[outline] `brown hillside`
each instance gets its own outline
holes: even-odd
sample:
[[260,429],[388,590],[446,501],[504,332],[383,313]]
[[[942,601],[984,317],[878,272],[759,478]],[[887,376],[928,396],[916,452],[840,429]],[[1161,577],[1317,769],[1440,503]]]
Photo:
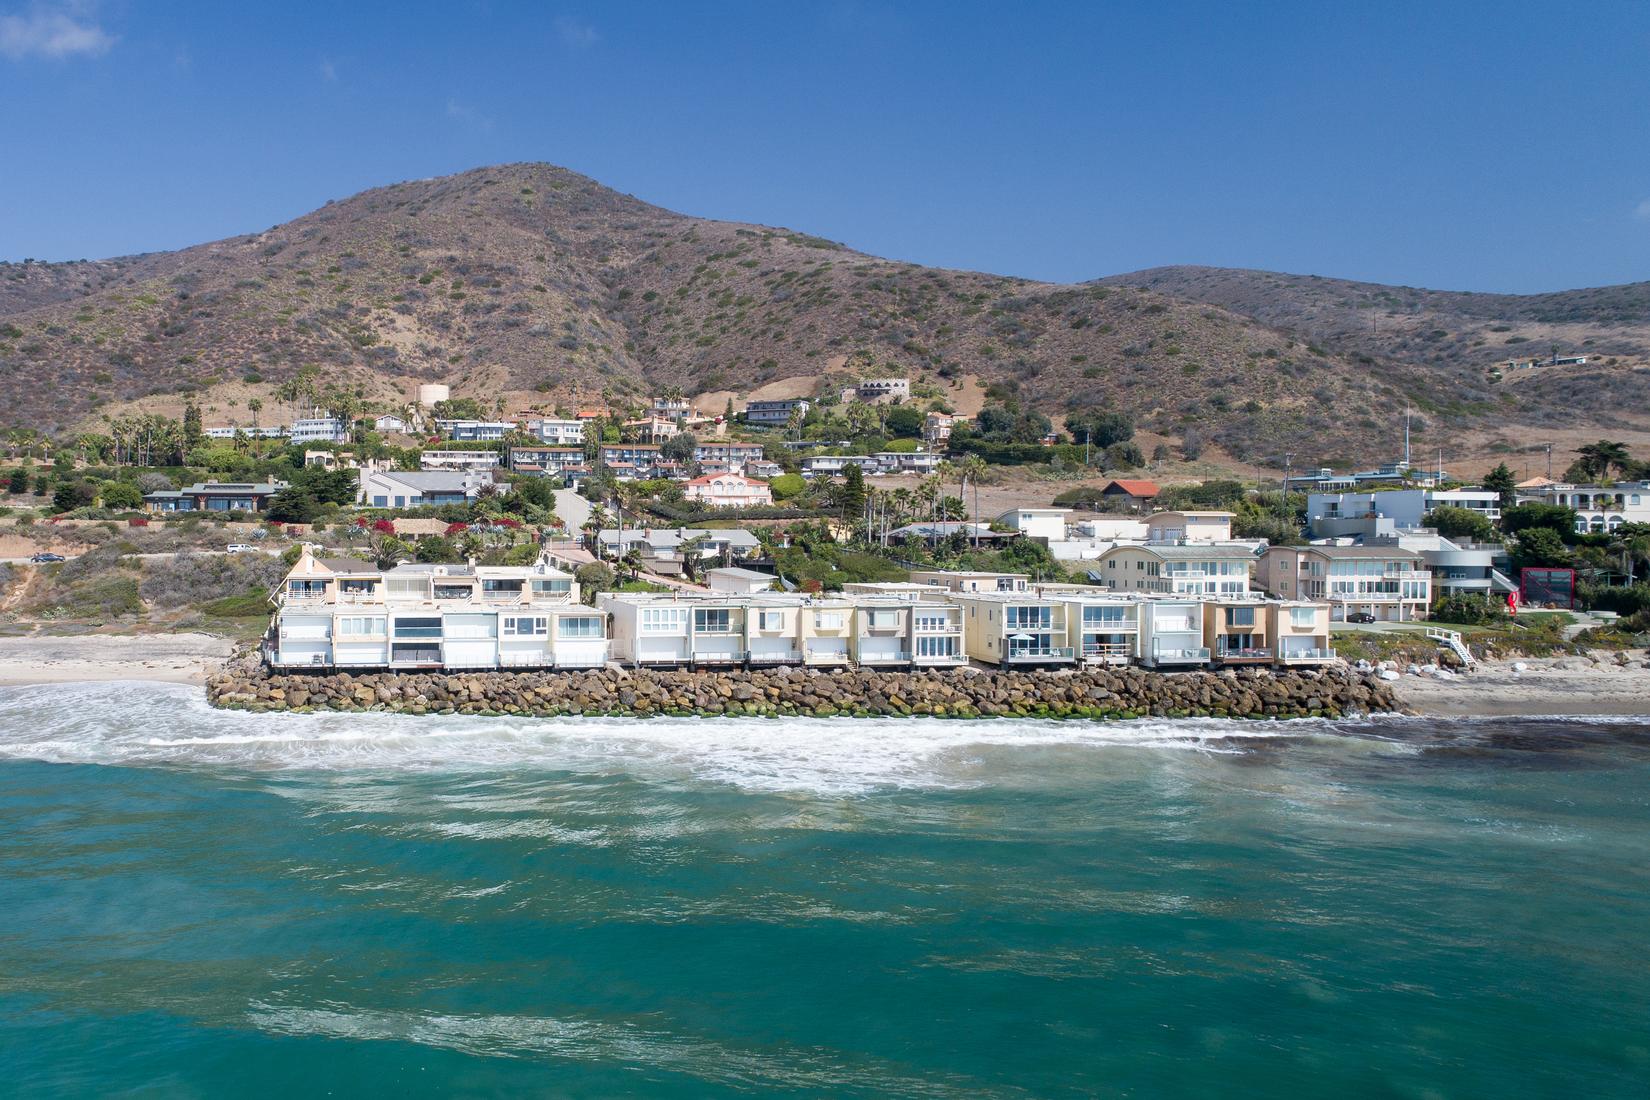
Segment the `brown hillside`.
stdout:
[[1193,301],[1189,290],[1111,284],[1055,285],[885,261],[791,230],[690,218],[620,194],[564,169],[527,163],[370,190],[261,233],[167,253],[92,263],[0,265],[0,368],[11,394],[0,423],[62,432],[95,425],[102,409],[174,405],[193,393],[208,406],[207,423],[224,423],[250,396],[262,396],[306,365],[378,405],[397,405],[419,381],[448,381],[456,395],[518,403],[637,397],[675,385],[690,394],[747,394],[790,378],[821,386],[856,375],[903,373],[959,383],[972,374],[1056,415],[1095,404],[1130,409],[1151,432],[1176,440],[1193,425],[1237,459],[1270,464],[1287,449],[1325,461],[1388,458],[1394,445],[1393,409],[1409,397],[1433,411],[1433,432],[1534,419],[1545,411],[1516,388],[1494,386],[1468,366],[1338,338],[1313,339],[1302,325],[1247,301]]

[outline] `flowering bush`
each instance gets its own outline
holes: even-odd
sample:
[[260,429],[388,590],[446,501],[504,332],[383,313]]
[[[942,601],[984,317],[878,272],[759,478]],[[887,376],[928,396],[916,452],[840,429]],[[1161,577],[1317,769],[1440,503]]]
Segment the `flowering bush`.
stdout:
[[146,527],[150,523],[149,519],[141,517],[132,517],[127,520],[130,527]]
[[445,531],[445,536],[450,537],[464,533],[468,530],[468,525],[462,522],[449,523]]
[[393,521],[388,519],[379,519],[372,524],[372,530],[377,533],[389,535],[393,535],[397,532]]

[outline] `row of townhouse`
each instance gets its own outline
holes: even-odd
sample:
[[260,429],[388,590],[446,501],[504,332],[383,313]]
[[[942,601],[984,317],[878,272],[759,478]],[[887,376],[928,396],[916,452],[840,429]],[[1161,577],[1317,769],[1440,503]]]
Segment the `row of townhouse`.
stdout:
[[938,593],[919,601],[879,594],[820,596],[779,593],[620,593],[600,597],[599,604],[610,613],[614,659],[645,667],[802,665],[813,667],[946,667],[965,664],[961,609]]
[[1327,605],[1247,596],[1197,599],[1123,594],[1065,585],[985,592],[978,576],[960,575],[945,583],[853,584],[836,596],[742,591],[695,593],[614,593],[599,597],[599,608],[582,605],[574,578],[543,560],[532,566],[402,565],[384,570],[356,559],[317,557],[307,546],[276,593],[277,610],[262,644],[265,662],[282,669],[395,669],[590,668],[612,660],[641,667],[766,666],[952,667],[973,661],[1008,668],[1138,663],[1154,669],[1246,664],[1294,665],[1332,662]]
[[524,567],[409,564],[385,569],[351,558],[319,558],[306,546],[274,597],[278,608],[263,642],[264,660],[273,667],[333,669],[367,668],[418,669],[581,668],[604,666],[609,656],[605,613],[578,603],[578,586],[570,575],[544,562]]

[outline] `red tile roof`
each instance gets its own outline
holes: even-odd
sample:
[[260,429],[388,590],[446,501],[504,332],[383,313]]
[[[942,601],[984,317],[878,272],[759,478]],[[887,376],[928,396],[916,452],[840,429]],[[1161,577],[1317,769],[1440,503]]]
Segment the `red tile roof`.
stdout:
[[1113,479],[1103,491],[1109,492],[1114,489],[1136,497],[1155,497],[1161,490],[1156,483],[1146,480]]

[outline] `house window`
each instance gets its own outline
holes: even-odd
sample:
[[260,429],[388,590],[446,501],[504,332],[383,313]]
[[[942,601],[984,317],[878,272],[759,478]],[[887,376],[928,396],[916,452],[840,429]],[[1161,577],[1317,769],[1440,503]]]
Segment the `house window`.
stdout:
[[429,618],[400,618],[395,621],[394,633],[397,638],[440,638],[442,634],[442,622],[440,618],[431,617]]
[[1255,609],[1250,607],[1228,609],[1228,627],[1252,627],[1255,623]]
[[776,631],[784,628],[784,613],[780,611],[760,611],[759,616],[759,629],[766,631]]
[[370,579],[345,579],[340,581],[340,590],[343,595],[367,595],[372,593],[374,582]]
[[1050,607],[1022,606],[1012,606],[1007,609],[1006,620],[1006,628],[1012,630],[1049,629],[1052,621],[1052,612]]
[[292,598],[316,598],[323,597],[326,592],[326,581],[289,581],[288,586],[288,596]]
[[830,611],[816,612],[816,628],[824,630],[836,630],[841,629],[843,622],[842,612]]
[[694,614],[694,631],[702,633],[726,633],[731,632],[731,611],[727,609],[695,609]]
[[941,614],[926,614],[918,613],[915,618],[915,629],[919,632],[944,632],[947,628],[947,617]]
[[1126,621],[1126,613],[1124,608],[1119,606],[1091,606],[1083,608],[1083,622],[1085,626],[1116,625]]
[[948,635],[925,636],[916,638],[916,656],[927,658],[950,657],[956,656],[956,637]]
[[518,594],[522,591],[523,583],[520,579],[483,579],[482,586],[484,593],[493,594]]
[[543,596],[568,595],[571,591],[569,579],[558,579],[536,580],[532,581],[532,591],[534,595]]
[[598,639],[602,637],[602,621],[600,617],[592,616],[583,616],[579,617],[565,617],[558,620],[557,637],[569,639]]
[[376,507],[388,507],[389,497],[386,495],[374,495],[372,498],[373,505]]
[[437,583],[434,587],[434,600],[465,600],[471,598],[472,592],[470,585],[454,585]]
[[544,617],[519,616],[521,617],[504,617],[503,622],[503,636],[508,637],[521,637],[548,636],[548,619]]
[[337,634],[342,635],[368,636],[375,635],[380,635],[384,633],[386,620],[381,617],[372,617],[342,617],[337,620]]
[[898,622],[898,612],[891,610],[876,610],[868,613],[868,626],[872,629],[887,629],[896,627]]
[[681,608],[641,608],[641,620],[642,632],[650,634],[679,634],[684,631],[686,624],[686,611]]

